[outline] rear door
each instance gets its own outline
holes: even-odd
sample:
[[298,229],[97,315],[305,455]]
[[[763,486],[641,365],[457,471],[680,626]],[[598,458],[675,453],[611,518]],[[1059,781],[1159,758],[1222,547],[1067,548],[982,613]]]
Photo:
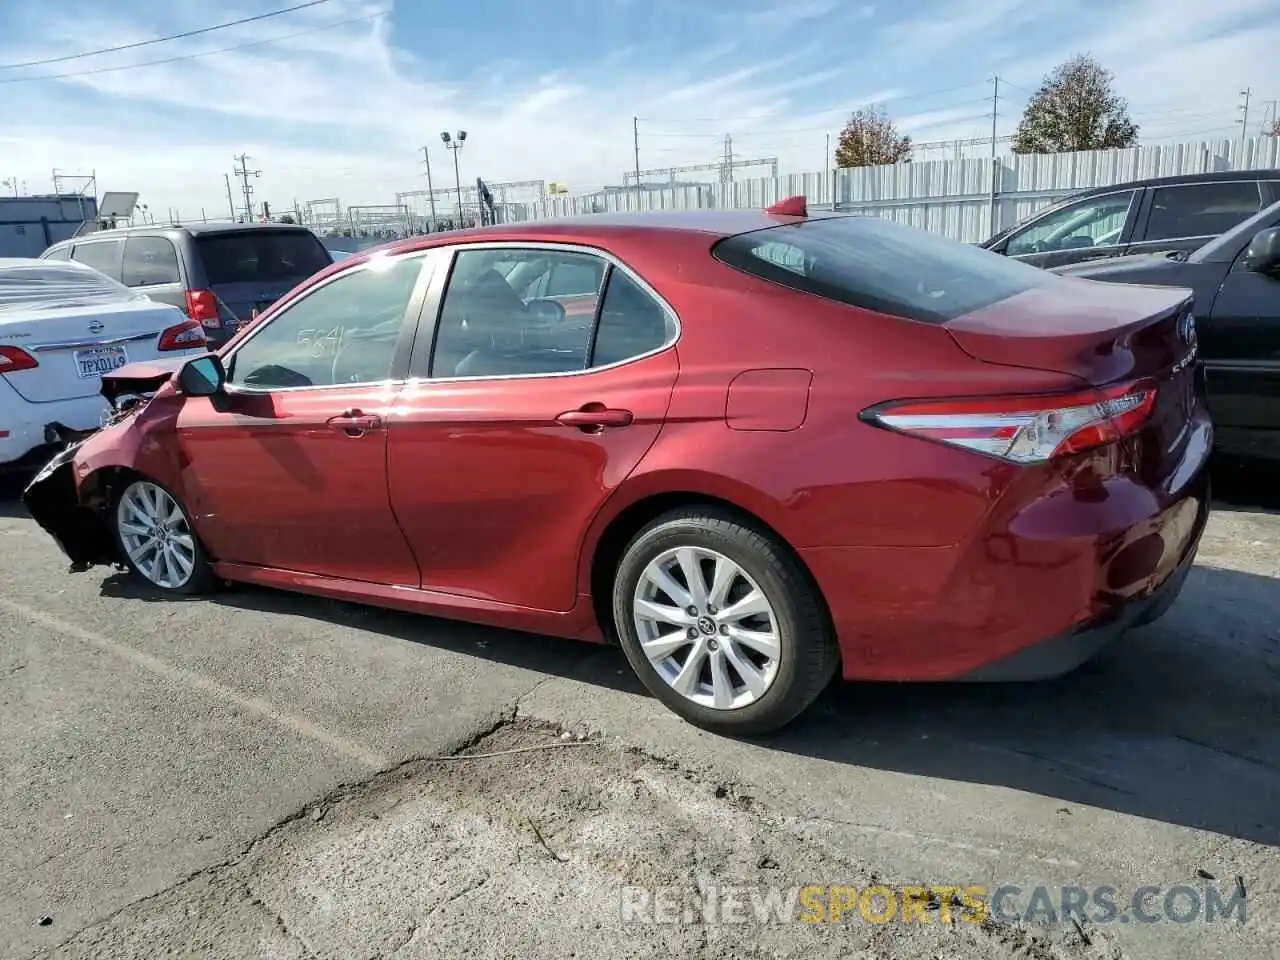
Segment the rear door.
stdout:
[[300,283],[332,263],[332,258],[317,236],[305,228],[271,227],[253,227],[244,229],[194,233],[193,248],[197,264],[192,270],[191,287],[213,291],[220,302],[220,314],[223,326],[232,329],[251,318],[254,310],[262,311]]
[[1267,204],[1270,194],[1258,180],[1204,182],[1148,188],[1133,238],[1126,252],[1132,254],[1146,254],[1180,250],[1190,252],[1256,214]]
[[78,241],[73,245],[71,259],[92,267],[116,282],[120,283],[124,238],[113,238],[115,239]]
[[[634,469],[654,443],[665,420],[678,371],[675,314],[639,277],[597,250],[556,245],[458,247],[450,277],[437,276],[413,351],[412,372],[389,427],[390,501],[418,559],[426,589],[541,610],[568,611],[577,603],[577,568],[584,532],[610,495]],[[604,272],[603,292],[583,314],[550,321],[509,286],[496,264],[514,258],[545,262],[544,270],[570,265]]]
[[121,281],[125,286],[158,302],[166,303],[185,310],[187,305],[183,272],[178,250],[170,238],[162,234],[152,235],[131,235],[126,238],[123,251]]
[[[1242,253],[1227,273],[1207,315],[1199,316],[1198,335],[1204,356],[1209,388],[1209,400],[1215,423],[1224,430],[1261,431],[1280,431],[1280,277],[1248,270],[1241,263]],[[1274,450],[1278,443],[1273,433],[1267,440]],[[1250,447],[1250,437],[1233,438]],[[1211,269],[1214,265],[1204,263],[1203,268]],[[1233,447],[1238,445],[1223,437]]]

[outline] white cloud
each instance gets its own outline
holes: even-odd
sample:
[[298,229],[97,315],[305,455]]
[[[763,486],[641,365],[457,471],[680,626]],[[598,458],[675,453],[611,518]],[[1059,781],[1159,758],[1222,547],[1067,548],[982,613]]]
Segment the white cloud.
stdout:
[[[985,135],[990,91],[982,77],[999,73],[1006,82],[999,131],[1008,133],[1027,94],[1053,65],[1073,53],[1090,50],[1112,69],[1146,134],[1156,137],[1203,130],[1209,135],[1230,135],[1239,91],[1252,82],[1257,104],[1280,93],[1261,89],[1272,78],[1266,67],[1280,42],[1280,19],[1273,0],[1134,0],[1094,17],[1088,5],[1029,4],[1015,0],[949,0],[875,33],[875,20],[846,4],[798,0],[759,8],[734,20],[735,31],[709,34],[700,52],[671,58],[637,40],[551,74],[529,67],[517,36],[493,44],[498,53],[477,79],[446,75],[428,49],[404,50],[385,17],[348,23],[268,45],[166,64],[34,83],[0,84],[0,172],[46,190],[50,168],[98,171],[99,189],[140,189],[154,211],[176,206],[184,215],[227,210],[223,179],[236,153],[247,152],[263,171],[256,193],[279,206],[334,195],[347,204],[392,202],[395,193],[424,187],[421,146],[429,146],[436,188],[453,185],[453,171],[437,131],[467,129],[470,135],[460,157],[464,183],[480,174],[493,181],[539,178],[591,189],[633,167],[632,115],[640,116],[641,166],[717,160],[728,132],[740,152],[778,156],[787,173],[822,168],[826,132],[835,133],[847,112],[866,102],[881,102],[918,142]],[[40,33],[0,44],[0,61],[12,62],[103,46],[244,14],[203,0],[170,4],[164,25],[102,16],[67,18],[46,6]],[[373,0],[342,0],[287,18],[182,42],[26,71],[31,74],[67,73],[213,50],[362,17],[387,6]],[[833,16],[861,41],[860,53],[845,55],[846,40],[828,30]],[[767,43],[789,27],[798,43]]]

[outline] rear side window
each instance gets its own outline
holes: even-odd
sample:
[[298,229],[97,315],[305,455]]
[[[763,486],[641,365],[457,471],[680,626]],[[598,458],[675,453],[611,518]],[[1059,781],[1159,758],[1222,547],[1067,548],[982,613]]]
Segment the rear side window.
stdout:
[[41,259],[65,261],[70,259],[71,248],[68,246],[48,250],[41,255]]
[[115,280],[119,280],[119,272],[120,268],[119,253],[121,240],[76,244],[73,251],[71,259],[96,269]]
[[746,233],[721,240],[712,250],[715,257],[733,268],[796,290],[854,306],[922,322],[942,323],[1024,292],[1052,279],[1053,275],[1025,263],[880,218],[865,216],[846,216],[815,219]]
[[1147,241],[1215,236],[1225,232],[1259,211],[1262,206],[1260,184],[1255,181],[1233,181],[1157,188],[1153,190],[1151,210],[1145,235]]
[[131,237],[125,242],[122,276],[122,282],[129,287],[175,283],[181,282],[176,249],[169,239],[162,237]]
[[252,230],[197,236],[196,245],[210,284],[214,286],[236,283],[297,283],[331,264],[331,258],[317,237],[308,230],[281,231]]

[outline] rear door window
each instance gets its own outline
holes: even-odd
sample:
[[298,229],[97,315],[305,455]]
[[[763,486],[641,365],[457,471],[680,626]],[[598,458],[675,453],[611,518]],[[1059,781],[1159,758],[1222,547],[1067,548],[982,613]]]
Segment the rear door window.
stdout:
[[124,286],[133,287],[177,283],[181,282],[177,252],[172,242],[164,237],[130,237],[125,241],[122,275]]
[[928,323],[943,323],[1051,281],[1055,275],[990,251],[872,216],[825,217],[749,232],[721,240],[713,249],[714,256],[731,267],[783,286],[857,307]]
[[210,284],[214,286],[237,283],[294,284],[328,266],[332,261],[319,239],[308,230],[249,230],[197,236],[196,245]]
[[1151,208],[1144,237],[1144,241],[1153,241],[1218,236],[1262,209],[1263,199],[1259,181],[1228,181],[1155,188],[1152,192]]
[[68,246],[48,250],[41,255],[41,259],[65,261],[70,259],[71,248]]
[[120,257],[122,241],[113,240],[84,243],[77,243],[74,247],[71,259],[96,269],[114,280],[120,280]]

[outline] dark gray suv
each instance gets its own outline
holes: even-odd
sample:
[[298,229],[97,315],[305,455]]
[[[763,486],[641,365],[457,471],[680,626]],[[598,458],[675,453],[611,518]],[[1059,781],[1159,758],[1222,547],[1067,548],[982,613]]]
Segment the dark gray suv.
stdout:
[[255,310],[262,310],[305,279],[334,261],[315,233],[302,226],[273,223],[220,223],[210,224],[137,226],[103,231],[59,242],[40,255],[44,259],[69,259],[86,264],[155,300],[179,306],[193,319],[201,321],[211,345],[220,347]]

